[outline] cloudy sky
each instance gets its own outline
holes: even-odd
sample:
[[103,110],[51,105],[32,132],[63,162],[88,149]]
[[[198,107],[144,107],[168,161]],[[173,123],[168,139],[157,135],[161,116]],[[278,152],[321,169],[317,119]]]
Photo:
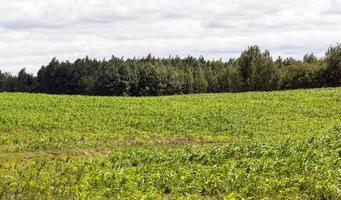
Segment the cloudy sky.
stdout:
[[98,58],[108,58],[112,55],[128,57],[139,57],[151,53],[156,56],[162,56],[177,55],[182,56],[191,55],[198,56],[202,55],[209,59],[213,59],[237,57],[243,49],[252,44],[257,44],[263,49],[269,49],[275,58],[279,55],[300,58],[307,52],[312,52],[319,56],[323,55],[326,49],[331,45],[341,41],[341,0],[209,0],[78,0],[0,0],[0,70],[15,73],[25,66],[28,72],[35,73],[43,65],[48,63],[53,56],[61,60],[73,60],[79,57],[87,56]]

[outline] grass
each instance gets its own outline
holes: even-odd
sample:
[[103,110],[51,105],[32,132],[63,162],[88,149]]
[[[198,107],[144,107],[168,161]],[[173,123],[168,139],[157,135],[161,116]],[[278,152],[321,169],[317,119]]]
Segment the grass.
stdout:
[[341,199],[341,88],[320,89],[233,94],[206,94],[158,97],[99,97],[6,93],[0,94],[0,199],[104,199],[153,199],[166,198],[170,199],[187,198],[196,199],[200,198],[235,199],[249,198],[292,199]]

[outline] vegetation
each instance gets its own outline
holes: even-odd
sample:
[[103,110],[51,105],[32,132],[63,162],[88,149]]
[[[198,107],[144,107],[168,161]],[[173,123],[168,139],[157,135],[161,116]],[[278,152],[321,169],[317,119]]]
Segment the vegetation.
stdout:
[[201,57],[197,58],[190,57],[184,58],[175,57],[163,58],[155,58],[150,55],[144,58],[138,58],[126,59],[113,57],[109,60],[99,60],[86,58],[78,59],[74,62],[60,62],[55,58],[47,65],[41,67],[36,76],[26,73],[24,69],[19,72],[18,76],[0,72],[0,91],[35,92],[54,94],[77,94],[111,96],[152,96],[180,94],[259,91],[266,91],[290,89],[328,87],[341,86],[341,44],[329,48],[324,57],[319,59],[312,54],[306,54],[301,62],[292,58],[283,59],[280,57],[274,62],[268,50],[262,52],[258,46],[250,46],[247,50],[243,51],[240,57],[236,59],[231,59],[227,62],[220,61],[208,61]]
[[[202,198],[233,199],[251,198],[292,199],[341,199],[341,88],[328,88],[324,89],[298,90],[275,92],[260,92],[233,94],[211,94],[153,97],[102,97],[12,93],[0,93],[0,199],[136,199],[181,198],[198,199]],[[252,79],[241,79],[252,88]]]

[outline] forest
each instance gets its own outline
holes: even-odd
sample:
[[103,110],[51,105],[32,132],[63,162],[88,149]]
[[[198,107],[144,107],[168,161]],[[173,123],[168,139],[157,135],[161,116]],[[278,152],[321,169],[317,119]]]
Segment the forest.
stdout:
[[202,57],[197,58],[190,56],[183,58],[178,57],[158,58],[151,55],[141,58],[130,58],[126,59],[113,56],[107,60],[90,59],[89,57],[78,59],[73,62],[67,61],[60,61],[54,57],[47,66],[42,66],[36,75],[27,73],[24,68],[16,75],[0,71],[0,91],[58,94],[73,94],[107,96],[152,96],[182,94],[201,93],[239,92],[254,91],[267,91],[306,88],[333,87],[341,85],[341,44],[336,44],[328,49],[322,58],[318,58],[313,54],[306,54],[302,60],[298,60],[291,57],[283,59],[279,56],[275,61],[268,50],[263,51],[257,46],[250,46],[242,52],[239,58],[226,60],[207,60]]

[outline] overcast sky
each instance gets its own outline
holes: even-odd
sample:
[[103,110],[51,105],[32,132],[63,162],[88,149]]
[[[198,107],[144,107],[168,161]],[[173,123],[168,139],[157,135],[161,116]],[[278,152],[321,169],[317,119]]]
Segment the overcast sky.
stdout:
[[41,66],[47,64],[54,56],[59,59],[72,61],[77,58],[86,56],[98,58],[109,58],[113,55],[128,57],[137,57],[144,56],[150,53],[156,56],[164,56],[175,55],[184,56],[189,55],[198,56],[202,55],[206,58],[213,59],[237,57],[243,49],[252,44],[257,44],[263,49],[269,49],[275,59],[278,55],[300,58],[306,53],[312,52],[321,57],[330,45],[341,41],[341,0],[203,0],[56,0],[0,0],[0,70],[15,73],[25,66],[28,72],[35,73]]

